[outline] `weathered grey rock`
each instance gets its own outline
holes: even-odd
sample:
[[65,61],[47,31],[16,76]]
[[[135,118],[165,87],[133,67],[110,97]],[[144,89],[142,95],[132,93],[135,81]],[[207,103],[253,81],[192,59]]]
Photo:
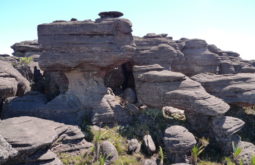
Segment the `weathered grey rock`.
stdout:
[[123,96],[122,96],[125,101],[132,104],[136,102],[137,98],[136,97],[136,93],[134,89],[130,88],[126,88],[123,93]]
[[178,56],[178,52],[171,46],[167,44],[159,44],[161,45],[153,46],[149,49],[143,50],[137,50],[137,52],[133,58],[134,58],[134,63],[137,65],[146,65],[159,64],[164,67],[168,69],[173,65],[174,65],[174,61]]
[[14,149],[12,147],[0,134],[0,164],[3,164],[4,163],[13,157],[17,155],[17,151]]
[[157,165],[157,164],[156,160],[152,158],[153,159],[146,159],[143,161],[143,165]]
[[207,74],[203,73],[205,74],[199,74],[192,77],[192,79],[201,83],[208,93],[209,93],[218,97],[231,104],[242,104],[251,105],[255,104],[255,75],[250,73],[243,73],[224,75]]
[[165,34],[155,34],[151,33],[153,34],[148,34],[142,38],[138,37],[135,37],[136,49],[137,47],[136,52],[133,58],[135,65],[149,65],[158,64],[162,66],[166,69],[170,69],[175,66],[177,61],[182,61],[183,59],[183,55],[179,49],[177,44],[170,38]]
[[185,152],[192,148],[196,143],[196,141],[194,135],[191,133],[185,128],[181,126],[176,125],[168,127],[165,131],[164,139],[164,143],[168,150],[169,150],[172,152]]
[[66,125],[47,120],[31,117],[19,117],[15,118],[12,118],[1,121],[0,126],[0,131],[2,135],[6,140],[6,141],[12,145],[12,147],[18,151],[18,154],[11,161],[10,159],[10,164],[14,162],[17,163],[19,162],[22,163],[34,161],[38,161],[36,160],[43,155],[36,155],[46,149],[51,149],[54,153],[75,152],[83,152],[91,147],[91,144],[85,141],[84,135],[78,127],[74,126]]
[[118,159],[118,152],[114,145],[111,142],[107,141],[103,141],[101,145],[100,143],[100,150],[103,155],[106,156],[107,160],[108,165],[109,164],[112,163]]
[[184,55],[184,60],[176,61],[173,67],[175,71],[183,73],[188,76],[206,72],[214,73],[218,73],[220,61],[219,59],[219,55],[209,51],[207,47],[207,43],[203,40],[197,39],[190,39],[192,40],[188,40],[184,41],[185,46],[183,47],[182,52]]
[[168,116],[173,116],[177,117],[181,119],[185,119],[185,115],[184,110],[183,110],[169,106],[166,106],[162,108],[163,113]]
[[212,120],[212,128],[216,136],[217,137],[222,138],[226,138],[231,136],[240,130],[244,126],[245,122],[240,119],[228,116],[222,116],[218,117],[214,117]]
[[213,132],[213,135],[211,135],[218,143],[220,148],[221,148],[224,153],[229,154],[233,152],[233,144],[238,144],[241,139],[240,138],[238,135],[234,135],[244,126],[245,122],[240,119],[228,116],[220,116],[218,117],[214,117],[211,122],[211,128]]
[[24,41],[17,43],[16,43],[10,47],[14,50],[14,51],[13,55],[19,57],[29,57],[36,54],[40,54],[41,50],[41,48],[40,48],[37,40],[33,40],[29,41]]
[[63,165],[63,164],[60,159],[59,159],[55,153],[49,150],[45,150],[47,151],[40,151],[36,153],[29,157],[27,161],[25,162],[27,163],[21,163],[18,165],[39,165],[37,164],[44,165]]
[[148,153],[150,155],[154,153],[156,151],[156,147],[154,142],[151,136],[152,135],[145,135],[143,138],[143,142],[144,148],[147,154]]
[[134,66],[134,76],[136,84],[136,88],[137,96],[139,103],[147,105],[152,107],[161,108],[165,106],[170,106],[188,111],[194,112],[202,114],[211,116],[215,116],[223,114],[229,109],[229,105],[228,105],[220,99],[217,98],[207,93],[201,85],[201,84],[196,82],[192,80],[180,73],[168,71],[149,71],[149,66],[143,73],[140,68],[144,68],[140,66]]
[[46,96],[38,92],[30,92],[25,95],[21,97],[9,97],[8,100],[7,98],[3,107],[2,116],[4,118],[16,117],[21,116],[36,116],[40,117],[39,114],[41,108],[46,105],[47,100]]
[[241,149],[241,153],[238,156],[238,160],[242,160],[244,165],[249,165],[251,164],[251,160],[252,158],[255,154],[255,145],[249,142],[242,141],[236,146]]
[[[38,39],[41,46],[44,51],[41,56],[39,61],[40,65],[43,70],[66,71],[70,70],[79,66],[81,70],[86,71],[97,70],[101,68],[113,68],[130,59],[134,51],[133,40],[131,33],[131,23],[125,19],[107,19],[96,22],[87,22],[83,21],[69,22],[61,22],[46,24],[42,24],[38,26]],[[72,56],[68,56],[71,52]]]
[[109,95],[104,95],[102,99],[98,105],[95,105],[92,114],[92,122],[93,124],[102,125],[111,125],[119,123],[122,124],[127,124],[131,119],[129,114],[120,104],[120,100],[115,97],[116,96],[111,95],[107,94]]
[[30,90],[30,85],[28,81],[9,63],[8,62],[0,61],[0,98],[3,99],[13,96],[21,96]]
[[141,145],[137,139],[130,139],[132,140],[128,140],[128,152],[132,154],[132,153],[136,153],[140,152],[141,146]]
[[[85,115],[93,111],[94,117],[96,113],[104,117],[106,116],[115,117],[122,120],[127,115],[123,115],[120,105],[113,101],[113,97],[107,96],[107,90],[104,84],[103,78],[105,77],[106,72],[128,61],[134,53],[135,48],[132,35],[131,22],[125,19],[111,18],[103,18],[105,19],[100,19],[95,22],[91,21],[79,21],[57,22],[46,24],[42,24],[38,26],[38,39],[40,47],[43,51],[39,59],[40,67],[47,72],[60,72],[64,74],[68,82],[68,87],[66,91],[45,104],[33,109],[33,113],[32,116],[36,116],[61,122],[72,124],[81,124]],[[26,108],[25,107],[23,115],[31,115],[32,109]],[[37,98],[32,102],[41,102],[41,98]],[[12,101],[4,107],[7,109],[12,109],[7,106],[12,104]],[[97,120],[99,124],[105,121],[102,121]],[[113,123],[117,122],[114,120],[109,120]],[[118,110],[113,112],[113,108]],[[22,112],[22,108],[20,108],[20,112]]]
[[196,143],[196,140],[193,134],[191,133],[185,128],[181,126],[175,125],[176,126],[171,126],[166,129],[165,132],[164,139],[164,143],[166,148],[169,153],[169,158],[170,158],[172,163],[178,163],[185,162],[185,156],[191,149]]

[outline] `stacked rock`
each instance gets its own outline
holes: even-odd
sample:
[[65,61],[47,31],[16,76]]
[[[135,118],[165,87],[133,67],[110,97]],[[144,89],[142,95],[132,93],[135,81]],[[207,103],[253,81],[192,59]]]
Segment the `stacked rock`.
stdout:
[[[112,107],[117,107],[120,112],[120,108],[114,100],[114,96],[106,95],[107,90],[104,85],[103,80],[105,73],[109,70],[129,60],[131,57],[135,49],[132,34],[131,24],[129,20],[118,18],[122,14],[114,12],[105,12],[98,14],[102,17],[94,21],[82,21],[56,22],[48,24],[42,24],[38,26],[38,40],[43,52],[39,60],[39,63],[42,69],[46,71],[59,71],[64,72],[69,82],[68,89],[64,95],[55,99],[65,99],[61,101],[72,103],[73,99],[81,115],[84,111],[93,110],[93,123],[97,123],[106,121],[110,122],[115,121]],[[99,118],[104,119],[105,120],[101,122]],[[114,120],[106,120],[107,118],[110,118]],[[111,106],[109,102],[114,102]],[[55,100],[53,100],[51,104],[53,104]]]
[[10,47],[14,50],[14,51],[13,55],[19,57],[28,57],[38,54],[36,55],[40,54],[41,50],[40,48],[37,40],[34,40],[30,41],[24,41],[17,43],[16,43]]
[[136,65],[146,65],[159,64],[167,69],[171,68],[171,70],[184,73],[185,75],[192,76],[201,73],[207,72],[211,73],[224,74],[241,73],[239,72],[248,73],[255,73],[255,68],[252,62],[242,60],[237,53],[229,51],[223,51],[218,48],[214,45],[208,45],[205,40],[197,39],[189,39],[183,38],[179,40],[174,41],[171,37],[167,37],[167,34],[156,34],[150,33],[143,37],[135,37],[135,42],[137,46],[137,50],[134,57],[134,61]]
[[[104,85],[104,77],[106,72],[130,60],[135,51],[135,47],[132,35],[131,23],[128,19],[119,18],[111,13],[104,13],[102,17],[94,22],[92,21],[59,21],[47,24],[38,25],[38,40],[42,53],[39,59],[39,64],[42,70],[49,72],[60,72],[64,74],[67,79],[67,84],[64,84],[68,89],[46,104],[42,104],[36,108],[31,109],[27,106],[21,106],[19,100],[13,100],[12,105],[16,103],[25,109],[20,108],[24,116],[25,115],[37,116],[66,123],[79,124],[83,121],[85,114],[93,113],[93,124],[113,123],[117,120],[128,122],[124,118],[129,115],[122,115],[123,110],[115,96],[107,93],[107,89]],[[8,106],[8,111],[10,117],[15,115],[15,109]],[[41,99],[34,102],[43,102]]]
[[[147,105],[151,107],[158,108],[160,109],[165,106],[170,106],[181,109],[185,110],[185,114],[188,120],[196,130],[201,130],[198,132],[205,132],[207,129],[203,131],[198,128],[204,128],[209,118],[216,116],[220,116],[227,112],[230,106],[220,99],[207,93],[201,85],[201,84],[194,81],[189,78],[181,73],[164,70],[162,66],[156,65],[148,65],[146,66],[135,66],[133,68],[137,94],[139,103]],[[200,122],[205,121],[205,125]],[[205,120],[201,119],[205,118]]]
[[220,75],[206,73],[202,73],[191,77],[191,78],[196,81],[201,83],[203,86],[209,93],[218,97],[230,104],[245,105],[254,105],[255,103],[255,75],[251,73],[240,73],[236,74]]

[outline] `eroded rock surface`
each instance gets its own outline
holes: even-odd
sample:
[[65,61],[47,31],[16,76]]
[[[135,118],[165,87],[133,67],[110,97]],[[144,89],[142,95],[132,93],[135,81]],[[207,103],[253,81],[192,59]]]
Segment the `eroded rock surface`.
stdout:
[[169,127],[165,130],[164,141],[165,147],[166,147],[169,154],[169,158],[170,158],[172,163],[176,163],[185,162],[185,156],[191,149],[196,143],[196,140],[193,134],[189,132],[186,128],[185,128],[181,126],[175,125],[170,127]]
[[[81,124],[85,114],[92,113],[92,117],[98,114],[113,114],[114,111],[111,104],[117,104],[113,101],[109,102],[108,96],[104,96],[107,94],[107,89],[104,84],[103,78],[108,71],[130,60],[135,49],[133,38],[131,34],[132,30],[130,21],[122,18],[114,18],[104,17],[94,21],[57,21],[47,24],[42,24],[38,26],[38,40],[42,53],[39,59],[40,68],[47,72],[61,72],[66,76],[68,84],[68,89],[46,104],[41,106],[35,110],[33,116],[37,116],[67,123],[77,124]],[[23,115],[31,115],[24,112],[27,111],[25,108]],[[116,120],[107,120],[112,122],[116,122]],[[103,116],[105,120],[107,115]],[[8,104],[6,106],[8,110]],[[102,123],[105,121],[99,121]]]
[[220,98],[221,98],[228,103],[233,104],[254,105],[255,103],[255,75],[251,73],[245,73],[231,74],[223,75],[209,74],[203,73],[205,74],[199,74],[192,77],[192,79],[196,81],[201,83],[206,90],[207,92]]
[[40,159],[48,159],[48,156],[42,156],[49,150],[57,154],[61,153],[70,152],[77,152],[81,153],[87,151],[92,145],[84,140],[84,135],[77,126],[66,125],[47,120],[31,117],[18,117],[16,118],[12,118],[1,121],[0,126],[0,131],[2,135],[6,140],[14,149],[18,151],[17,155],[6,163],[14,164],[19,162],[22,163],[28,163],[33,162],[40,161]]
[[0,134],[0,164],[2,164],[9,160],[11,158],[17,155],[17,151],[14,149],[12,147]]
[[30,83],[9,63],[8,62],[0,61],[0,99],[5,99],[12,96],[21,96],[23,95],[30,90]]
[[136,85],[137,96],[140,103],[154,107],[161,108],[165,106],[170,106],[178,108],[185,110],[207,115],[211,116],[215,116],[223,114],[229,109],[229,105],[217,98],[207,93],[201,85],[201,84],[194,81],[184,75],[180,73],[164,70],[160,67],[156,65],[150,66],[134,66],[134,74]]

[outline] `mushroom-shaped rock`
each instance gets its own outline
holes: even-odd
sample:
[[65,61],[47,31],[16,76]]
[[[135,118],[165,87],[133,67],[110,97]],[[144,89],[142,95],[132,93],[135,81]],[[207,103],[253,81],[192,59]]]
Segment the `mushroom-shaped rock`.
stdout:
[[201,83],[208,93],[209,93],[218,97],[222,99],[228,103],[233,104],[250,105],[254,105],[255,103],[255,75],[251,73],[240,73],[236,74],[220,75],[204,73],[193,76],[192,79],[194,80]]
[[212,129],[216,136],[224,138],[224,137],[228,137],[234,134],[240,130],[244,126],[245,122],[240,119],[234,117],[226,116],[220,116],[218,117],[214,117],[212,120]]
[[178,163],[185,162],[185,154],[192,149],[192,147],[196,144],[196,140],[193,134],[189,132],[186,128],[185,128],[181,126],[175,125],[169,127],[165,130],[164,141],[165,146],[169,153],[172,162],[174,163]]
[[114,145],[111,142],[107,141],[103,141],[101,145],[100,143],[100,148],[101,152],[106,158],[109,164],[110,163],[111,163],[117,160],[118,158],[118,152]]
[[[97,21],[76,21],[56,22],[38,25],[38,43],[43,51],[38,61],[42,70],[50,72],[60,72],[64,74],[67,80],[68,89],[36,110],[37,111],[31,115],[71,124],[81,124],[83,120],[84,115],[91,111],[95,114],[106,114],[112,117],[114,113],[112,107],[116,106],[118,110],[122,107],[114,102],[112,106],[107,100],[108,96],[104,97],[107,93],[107,89],[104,84],[104,75],[110,70],[130,60],[135,51],[135,47],[132,35],[131,24],[129,20],[120,18],[116,18],[112,19],[101,19]],[[114,123],[117,121],[111,119],[111,120],[106,121]],[[103,124],[104,121],[98,121]]]

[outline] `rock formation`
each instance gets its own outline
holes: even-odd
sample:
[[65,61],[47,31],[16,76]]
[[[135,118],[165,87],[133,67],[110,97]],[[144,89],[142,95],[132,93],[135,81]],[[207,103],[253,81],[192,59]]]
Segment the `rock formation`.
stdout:
[[[24,109],[24,114],[38,116],[68,123],[81,123],[82,119],[87,112],[92,111],[94,117],[93,121],[98,122],[98,116],[101,114],[109,114],[104,116],[111,118],[109,121],[113,122],[114,114],[113,109],[117,106],[115,102],[113,108],[109,103],[109,99],[113,100],[112,97],[106,95],[107,91],[103,79],[106,72],[119,65],[131,59],[133,53],[135,49],[132,34],[131,23],[126,19],[104,17],[96,20],[95,22],[87,21],[54,22],[49,24],[42,24],[38,26],[38,40],[40,47],[43,51],[39,60],[40,67],[45,71],[56,72],[60,72],[64,73],[68,81],[68,90],[63,94],[61,94],[48,103],[39,107],[35,111],[33,108],[33,114],[26,112],[31,110]],[[11,109],[6,112],[8,114]],[[120,112],[121,110],[117,107]]]
[[71,126],[62,124],[47,120],[31,117],[19,117],[15,118],[12,118],[1,121],[0,126],[0,132],[3,137],[14,149],[18,151],[16,155],[14,151],[9,152],[9,154],[13,153],[12,159],[9,160],[5,163],[9,165],[19,163],[31,163],[31,162],[35,164],[51,162],[60,162],[56,164],[58,165],[63,164],[57,158],[56,154],[65,153],[71,152],[81,154],[88,150],[92,145],[84,140],[84,135],[77,126]]
[[206,90],[207,92],[220,98],[221,98],[228,103],[232,104],[253,105],[255,104],[255,75],[251,73],[243,73],[233,74],[223,75],[209,74],[204,73],[193,76],[192,79],[194,80],[201,83]]
[[16,43],[10,47],[14,50],[14,51],[13,55],[19,57],[28,57],[40,54],[41,50],[41,48],[40,48],[37,40],[32,40],[34,41],[25,41],[17,43]]
[[186,155],[192,148],[196,143],[196,140],[193,134],[191,133],[185,128],[181,126],[176,125],[170,127],[165,130],[164,143],[170,158],[172,159],[171,161],[172,163],[176,163],[185,162],[186,156]]
[[[238,53],[221,50],[214,45],[210,45],[200,39],[186,39],[174,40],[166,34],[158,34],[150,33],[142,37],[132,37],[132,25],[130,21],[121,17],[123,13],[115,11],[99,13],[100,18],[93,21],[89,20],[79,21],[73,18],[69,21],[55,21],[51,23],[38,25],[38,41],[24,41],[13,45],[14,57],[0,55],[0,110],[1,114],[0,129],[0,163],[10,164],[19,163],[48,163],[62,165],[59,154],[69,152],[73,154],[80,154],[90,148],[91,144],[84,140],[84,135],[78,127],[64,124],[81,125],[85,117],[93,124],[101,126],[106,125],[123,124],[130,125],[134,117],[149,109],[162,109],[165,114],[177,114],[187,120],[188,129],[182,126],[164,124],[161,141],[165,148],[169,150],[170,159],[174,163],[178,162],[184,163],[188,152],[196,144],[196,140],[192,132],[199,136],[206,136],[216,141],[219,147],[227,154],[233,152],[232,143],[244,150],[240,155],[247,165],[255,152],[255,146],[251,143],[243,141],[237,134],[246,122],[237,118],[225,115],[231,105],[246,106],[255,106],[255,62],[242,60]],[[155,139],[146,132],[142,136],[147,153],[151,158],[143,160],[144,164],[156,164],[155,153],[159,149],[157,145],[159,139]],[[113,162],[119,158],[117,148],[108,141],[103,141],[100,152],[109,157],[108,161]],[[127,142],[129,153],[140,153],[141,142],[133,138]],[[32,56],[34,62],[28,65],[22,65],[20,56],[24,59]],[[147,120],[141,115],[140,120]],[[1,111],[3,101],[3,110]]]

